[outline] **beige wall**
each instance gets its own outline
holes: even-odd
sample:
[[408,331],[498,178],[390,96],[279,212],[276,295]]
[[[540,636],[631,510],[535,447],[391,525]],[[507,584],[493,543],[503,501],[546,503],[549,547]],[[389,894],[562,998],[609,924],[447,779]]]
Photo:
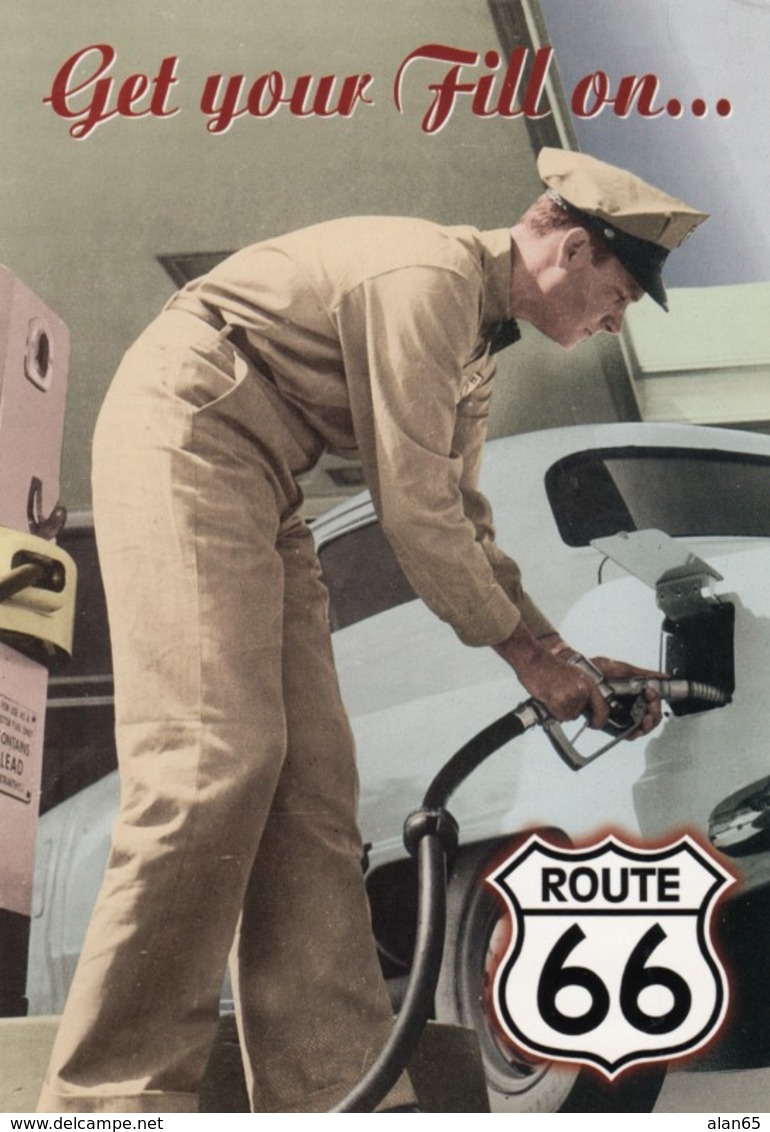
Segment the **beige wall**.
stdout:
[[[97,407],[122,351],[165,301],[173,286],[156,259],[157,254],[227,249],[322,218],[351,213],[404,213],[489,227],[509,224],[538,190],[528,133],[522,121],[479,120],[459,111],[440,134],[427,138],[418,127],[427,100],[428,67],[410,72],[406,112],[399,117],[392,103],[392,80],[400,60],[423,43],[440,42],[483,52],[498,45],[484,0],[284,0],[279,5],[269,0],[130,0],[31,0],[6,7],[1,48],[5,105],[0,124],[3,159],[0,192],[3,226],[1,259],[68,322],[73,341],[64,462],[64,499],[70,507],[87,506],[90,439]],[[112,44],[119,53],[114,72],[119,79],[134,71],[154,73],[164,55],[179,56],[178,84],[172,96],[182,109],[174,118],[107,121],[85,140],[72,141],[65,122],[41,103],[59,66],[76,50],[98,41]],[[376,106],[359,108],[351,120],[297,120],[282,111],[270,120],[239,119],[223,137],[208,135],[197,102],[206,75],[213,72],[259,74],[273,68],[287,75],[373,72]],[[567,358],[542,342],[529,341],[506,359],[495,419],[496,432],[616,416],[594,344]]]

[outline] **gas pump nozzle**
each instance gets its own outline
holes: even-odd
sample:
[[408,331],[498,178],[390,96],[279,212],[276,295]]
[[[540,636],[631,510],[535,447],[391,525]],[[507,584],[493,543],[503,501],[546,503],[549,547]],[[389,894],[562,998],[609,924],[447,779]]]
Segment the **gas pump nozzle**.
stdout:
[[728,693],[716,687],[699,682],[661,677],[635,677],[609,681],[590,660],[578,654],[569,661],[591,677],[596,683],[609,708],[609,717],[602,730],[611,736],[610,741],[588,754],[582,754],[575,745],[588,726],[585,722],[574,737],[568,737],[561,723],[552,717],[541,703],[531,699],[524,702],[517,711],[525,727],[542,726],[556,752],[571,769],[578,770],[609,750],[636,730],[645,714],[647,689],[652,689],[664,700],[670,703],[692,700],[703,702],[704,708],[723,705],[730,700]]

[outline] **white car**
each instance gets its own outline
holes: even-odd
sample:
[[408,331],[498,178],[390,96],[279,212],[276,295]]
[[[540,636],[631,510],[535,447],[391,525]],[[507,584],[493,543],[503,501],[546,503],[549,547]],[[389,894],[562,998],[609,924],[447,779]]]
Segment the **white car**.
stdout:
[[[546,827],[579,842],[608,826],[654,842],[683,828],[709,838],[740,878],[720,918],[721,946],[731,970],[732,1015],[721,1042],[700,1065],[766,1064],[766,989],[756,938],[766,930],[770,888],[770,762],[765,751],[770,699],[763,685],[770,656],[770,438],[758,434],[684,426],[625,424],[562,429],[494,441],[487,446],[482,485],[495,510],[498,543],[518,560],[529,592],[571,643],[587,655],[612,655],[651,668],[691,668],[682,675],[726,688],[727,705],[671,715],[650,738],[618,746],[576,773],[557,757],[541,729],[533,729],[489,759],[453,797],[450,808],[460,825],[461,843],[451,867],[446,951],[436,1008],[438,1018],[475,1025],[481,1039],[493,1109],[508,1111],[647,1111],[654,1105],[664,1074],[658,1066],[604,1083],[593,1071],[534,1061],[507,1045],[488,1016],[486,988],[500,910],[478,877],[522,831]],[[380,531],[368,496],[358,496],[315,523],[318,549],[330,593],[335,647],[342,690],[356,733],[361,781],[361,827],[369,846],[367,880],[384,971],[397,992],[410,967],[416,900],[415,869],[402,844],[402,821],[419,803],[432,776],[456,749],[526,696],[492,649],[469,650],[417,600]],[[105,629],[98,602],[88,602],[86,669],[52,681],[48,804],[65,797],[41,816],[28,990],[31,1013],[57,1013],[63,1004],[106,856],[117,796],[116,774],[111,773],[110,694]],[[682,548],[681,560],[711,567],[688,578],[691,607],[655,590],[647,529],[664,533]],[[88,521],[73,524],[66,547],[77,558],[92,553]],[[84,773],[99,779],[77,792],[56,790],[68,773],[79,786]],[[661,660],[660,639],[665,614],[670,651]],[[59,761],[63,780],[50,776],[51,759]]]

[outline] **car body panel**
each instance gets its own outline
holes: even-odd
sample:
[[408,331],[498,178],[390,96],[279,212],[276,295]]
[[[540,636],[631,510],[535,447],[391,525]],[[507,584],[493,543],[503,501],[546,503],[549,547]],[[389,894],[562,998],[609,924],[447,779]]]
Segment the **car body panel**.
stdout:
[[[500,840],[531,826],[557,826],[579,839],[608,824],[655,840],[676,824],[705,831],[711,806],[761,774],[770,701],[762,685],[769,661],[767,584],[770,538],[713,537],[684,540],[725,576],[720,591],[736,593],[737,685],[733,704],[717,711],[667,720],[653,737],[618,747],[576,774],[560,761],[539,728],[494,755],[458,792],[450,807],[460,823],[463,844]],[[336,632],[333,639],[343,697],[356,734],[361,782],[361,825],[372,872],[405,858],[400,832],[405,815],[418,805],[432,776],[455,750],[526,696],[513,674],[491,649],[468,649],[418,601],[403,602]],[[498,440],[487,445],[482,485],[495,508],[498,542],[517,557],[530,593],[574,645],[586,653],[612,654],[648,667],[658,668],[661,617],[652,591],[609,562],[589,546],[567,546],[559,532],[544,484],[549,467],[570,454],[611,446],[653,445],[690,449],[696,454],[722,450],[770,458],[770,437],[694,427],[633,424],[584,426]],[[41,817],[28,993],[33,1014],[60,1011],[104,865],[118,795],[116,775],[111,773]],[[369,497],[356,497],[314,524],[322,562],[326,547],[375,521]],[[764,860],[742,864],[743,875],[756,885],[769,880]]]

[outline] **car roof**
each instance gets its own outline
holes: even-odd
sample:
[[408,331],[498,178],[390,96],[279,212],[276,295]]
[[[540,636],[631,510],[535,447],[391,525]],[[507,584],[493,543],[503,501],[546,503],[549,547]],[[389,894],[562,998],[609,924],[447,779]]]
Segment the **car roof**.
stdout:
[[[517,478],[519,482],[540,483],[551,464],[571,454],[617,446],[651,446],[716,450],[770,456],[770,436],[755,432],[697,425],[650,422],[613,422],[601,424],[579,425],[531,432],[491,440],[485,445],[484,466],[490,472],[499,464],[513,459],[517,460]],[[374,520],[375,512],[370,493],[366,490],[341,503],[312,522],[316,545],[321,546],[329,540]]]

